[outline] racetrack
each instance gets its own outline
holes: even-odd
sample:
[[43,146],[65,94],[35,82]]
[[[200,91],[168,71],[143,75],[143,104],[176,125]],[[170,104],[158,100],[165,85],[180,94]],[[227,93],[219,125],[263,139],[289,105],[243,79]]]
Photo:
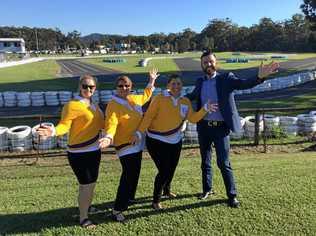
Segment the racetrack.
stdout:
[[[96,76],[99,82],[107,84],[112,87],[114,83],[113,82],[118,75],[125,74],[129,76],[136,85],[145,87],[149,76],[146,73],[130,74],[101,67],[85,63],[81,61],[70,59],[65,60],[56,60],[61,67],[61,72],[60,76],[71,78],[80,76],[86,74],[90,74]],[[236,96],[236,100],[240,100],[244,101],[248,100],[265,99],[281,99],[306,93],[316,91],[316,81],[312,81],[301,85],[276,91],[265,92],[253,94],[247,94]],[[186,85],[194,85],[196,78],[203,75],[201,70],[199,61],[193,60],[190,58],[179,58],[174,60],[180,70],[181,75]],[[15,115],[47,114],[56,115],[60,113],[60,107],[29,107],[28,109],[16,107],[10,108],[4,107],[0,109],[0,116]],[[290,61],[280,63],[280,71],[292,68],[304,68],[315,69],[316,65],[316,58],[309,58],[309,59]],[[257,72],[257,68],[251,68],[247,69],[244,69],[232,71],[239,77],[246,78],[256,76]],[[163,88],[165,87],[166,81],[166,76],[162,75],[158,80],[157,86]]]

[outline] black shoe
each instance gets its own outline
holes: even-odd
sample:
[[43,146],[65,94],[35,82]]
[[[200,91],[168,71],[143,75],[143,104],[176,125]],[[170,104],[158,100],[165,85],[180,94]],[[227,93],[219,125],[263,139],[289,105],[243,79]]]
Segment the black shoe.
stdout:
[[167,193],[163,193],[161,197],[161,198],[168,199],[176,198],[178,196],[174,193],[171,192]]
[[125,220],[125,218],[121,211],[117,211],[113,210],[112,213],[112,219],[115,221],[123,223]]
[[233,208],[238,208],[240,205],[240,203],[236,197],[231,197],[233,198],[229,198],[228,201],[228,205]]
[[207,199],[209,196],[210,195],[212,195],[216,193],[212,190],[211,190],[207,192],[203,192],[198,198],[198,199],[203,200]]
[[137,203],[137,200],[135,199],[129,199],[128,202],[129,205],[132,205]]

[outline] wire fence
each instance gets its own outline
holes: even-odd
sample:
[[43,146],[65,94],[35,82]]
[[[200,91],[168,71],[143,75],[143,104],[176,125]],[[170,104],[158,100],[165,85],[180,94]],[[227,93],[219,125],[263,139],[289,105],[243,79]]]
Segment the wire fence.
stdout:
[[[298,137],[290,140],[304,140],[309,141],[316,137],[316,107],[307,107],[303,108],[269,108],[247,109],[240,109],[240,113],[245,117],[240,117],[242,128],[240,132],[230,134],[232,144],[256,145],[263,144],[265,153],[268,145],[267,140],[273,139],[277,141],[281,138],[292,137]],[[36,129],[42,124],[53,126],[57,124],[59,116],[53,115],[34,115],[24,116],[4,116],[0,117],[0,158],[28,157],[45,156],[47,157],[65,155],[66,153],[68,138],[68,134],[58,137],[51,137],[47,139],[43,139],[36,134]],[[198,134],[196,130],[196,124],[187,123],[183,133],[183,137],[184,148],[198,147]],[[114,150],[110,149],[106,151],[114,154]]]

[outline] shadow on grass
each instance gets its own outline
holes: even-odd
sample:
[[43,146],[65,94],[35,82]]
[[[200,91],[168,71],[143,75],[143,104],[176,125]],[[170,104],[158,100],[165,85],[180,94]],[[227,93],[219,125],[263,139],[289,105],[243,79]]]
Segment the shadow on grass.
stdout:
[[[74,226],[78,225],[78,208],[74,207],[66,208],[57,209],[41,212],[0,215],[0,235],[13,234],[39,233],[43,230],[51,228],[61,228]],[[158,211],[156,210],[147,211],[151,207],[152,197],[147,196],[147,197],[138,198],[137,203],[132,205],[126,213],[128,220],[133,220],[138,218],[142,218],[165,213],[170,213],[179,211],[204,207],[209,207],[215,205],[226,203],[226,199],[218,199],[203,201],[198,201],[195,203],[166,208]],[[98,224],[105,224],[113,222],[111,218],[111,209],[115,203],[112,201],[96,205],[97,208],[102,210],[102,211],[90,217]],[[182,195],[179,195],[171,201],[177,201],[188,198],[193,198],[197,197],[197,194],[186,194]],[[132,212],[140,209],[146,209],[146,211],[134,213]]]
[[314,144],[310,146],[301,150],[303,152],[315,152],[316,150],[316,144]]

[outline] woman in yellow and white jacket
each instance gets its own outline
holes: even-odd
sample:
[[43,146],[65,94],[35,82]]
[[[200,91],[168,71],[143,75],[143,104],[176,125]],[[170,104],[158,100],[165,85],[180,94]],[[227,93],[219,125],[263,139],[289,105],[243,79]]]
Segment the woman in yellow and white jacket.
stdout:
[[208,103],[197,112],[193,111],[190,100],[181,96],[182,82],[180,78],[176,75],[171,75],[168,81],[167,88],[162,94],[155,97],[151,103],[139,127],[134,139],[138,142],[138,137],[142,136],[147,130],[146,145],[148,150],[158,170],[158,173],[155,179],[152,205],[154,209],[161,209],[162,207],[160,203],[162,192],[167,197],[175,197],[176,195],[170,192],[170,185],[176,168],[178,163],[182,146],[182,140],[183,134],[181,130],[183,124],[185,120],[195,123],[204,117],[207,112],[214,111],[217,109],[217,105]]
[[88,218],[88,210],[92,201],[95,185],[98,177],[101,153],[98,141],[100,132],[103,127],[104,115],[97,104],[92,103],[92,96],[96,89],[96,79],[89,75],[83,75],[79,81],[79,96],[77,96],[66,104],[63,108],[61,118],[58,124],[55,128],[48,126],[41,126],[37,131],[39,135],[46,137],[55,135],[60,136],[69,133],[68,150],[67,154],[69,163],[75,174],[79,183],[79,191],[78,202],[80,214],[80,226],[87,228],[94,228],[95,226]]
[[101,148],[107,147],[112,143],[113,143],[122,166],[122,172],[112,215],[114,220],[119,221],[124,221],[125,218],[122,212],[128,208],[128,204],[135,200],[135,195],[139,177],[141,166],[142,153],[144,146],[144,137],[141,137],[140,142],[136,144],[131,142],[131,140],[143,117],[142,106],[150,100],[154,87],[155,80],[159,75],[157,69],[152,69],[149,73],[149,82],[147,88],[145,88],[143,95],[135,95],[131,94],[132,82],[127,76],[120,76],[116,81],[116,94],[108,104],[106,110],[105,129],[105,137],[99,140]]

